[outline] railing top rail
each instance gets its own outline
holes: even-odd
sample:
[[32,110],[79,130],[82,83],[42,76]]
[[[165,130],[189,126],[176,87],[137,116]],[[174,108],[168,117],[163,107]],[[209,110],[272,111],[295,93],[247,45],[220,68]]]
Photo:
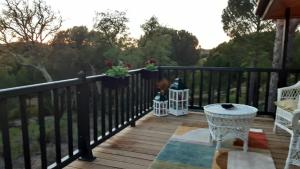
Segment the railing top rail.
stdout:
[[[81,82],[79,78],[72,78],[74,79],[69,79],[54,81],[50,82],[27,85],[15,87],[10,88],[0,89],[0,99],[2,98],[16,96],[20,95],[24,95],[32,93],[36,93],[53,89],[58,88],[62,88],[64,87],[77,85]],[[86,77],[87,81],[96,81],[101,79],[106,74],[102,74],[98,75],[88,76]],[[136,69],[128,71],[130,72],[128,73],[131,74],[138,72],[142,69]]]
[[[281,70],[282,69],[268,68],[251,68],[233,67],[210,67],[192,66],[159,66],[159,69],[162,70],[169,70],[167,69],[176,70],[195,70],[212,71],[241,71],[258,72],[280,72]],[[287,69],[284,71],[290,72],[297,73],[299,72],[300,74],[300,69]]]
[[[74,79],[69,79],[50,82],[30,85],[21,86],[17,87],[2,89],[0,89],[0,98],[30,94],[53,89],[58,88],[62,88],[64,87],[77,85],[81,82],[79,78],[72,78]],[[282,69],[266,68],[252,68],[230,67],[211,67],[189,66],[159,66],[160,71],[161,70],[193,70],[214,71],[236,71],[257,72],[280,72],[281,70]],[[101,80],[101,78],[106,75],[105,74],[101,74],[99,75],[87,76],[86,79],[91,82]],[[286,69],[287,72],[294,73],[300,73],[300,69]],[[133,74],[143,69],[141,67],[140,69],[136,69],[132,70],[129,71],[129,74]]]
[[47,90],[64,87],[75,85],[80,83],[80,82],[79,78],[73,78],[75,79],[70,79],[55,81],[43,83],[41,83],[29,85],[15,87],[3,89],[0,90],[0,98],[7,97],[15,96],[20,95],[24,95],[30,93],[35,93]]

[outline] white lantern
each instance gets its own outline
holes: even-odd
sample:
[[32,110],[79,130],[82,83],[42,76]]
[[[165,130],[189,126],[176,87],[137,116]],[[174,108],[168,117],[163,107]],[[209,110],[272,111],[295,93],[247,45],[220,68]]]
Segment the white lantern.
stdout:
[[155,116],[164,116],[168,115],[168,101],[164,96],[159,93],[161,92],[158,92],[158,93],[155,97],[153,101],[153,112]]
[[182,82],[181,79],[177,78],[176,78],[174,82],[171,86],[169,90],[169,113],[174,115],[177,116],[184,115],[188,113],[188,107],[189,93],[189,89],[186,89],[186,88]]

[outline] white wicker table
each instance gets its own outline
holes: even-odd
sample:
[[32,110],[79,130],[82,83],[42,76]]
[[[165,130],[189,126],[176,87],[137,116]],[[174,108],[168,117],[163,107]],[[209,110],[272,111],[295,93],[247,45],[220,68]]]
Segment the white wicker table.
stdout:
[[221,142],[226,139],[231,138],[239,138],[244,141],[243,148],[246,152],[248,148],[248,134],[254,117],[255,117],[258,110],[253,107],[241,104],[234,104],[234,109],[225,109],[221,107],[221,104],[211,104],[204,107],[204,111],[208,122],[210,134],[210,139],[216,141],[217,141],[216,149],[219,150],[221,146]]

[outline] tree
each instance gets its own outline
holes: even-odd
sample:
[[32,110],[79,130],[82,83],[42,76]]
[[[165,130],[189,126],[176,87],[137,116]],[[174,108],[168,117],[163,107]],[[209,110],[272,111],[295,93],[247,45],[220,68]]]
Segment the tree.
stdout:
[[[151,57],[162,57],[161,55],[166,58],[164,60],[169,60],[174,62],[172,64],[187,66],[185,65],[193,65],[199,60],[200,52],[198,40],[194,35],[184,30],[177,30],[160,25],[156,17],[153,16],[147,21],[141,27],[145,33],[138,42],[138,46],[144,48],[148,45],[149,46],[152,42],[159,44],[164,42],[165,46],[170,46],[163,50],[168,50],[167,54],[161,50],[158,52],[152,52]],[[144,50],[147,54],[149,53],[149,50]],[[162,49],[162,47],[157,47],[157,49]],[[167,62],[164,64],[169,64],[172,62]],[[159,55],[158,56],[154,56],[153,54]],[[151,49],[155,51],[155,48]],[[166,37],[165,38],[160,37]],[[168,44],[170,45],[165,45]],[[145,56],[148,57],[150,56]]]
[[178,64],[179,65],[186,66],[191,65],[195,65],[195,63],[199,60],[200,50],[198,50],[198,48],[200,49],[199,45],[198,40],[195,36],[188,32],[184,30],[180,30],[179,32],[178,30],[175,36],[173,36],[173,40],[174,46],[173,45],[174,50],[173,57],[171,55],[171,58],[175,57],[174,58]]
[[146,33],[144,34],[151,34],[155,32],[161,27],[158,21],[158,18],[154,16],[152,16],[149,20],[145,21],[147,22],[141,25],[142,30]]
[[61,26],[62,22],[62,18],[47,5],[44,1],[40,0],[35,0],[31,3],[25,0],[5,0],[2,12],[0,18],[0,41],[6,45],[0,49],[3,55],[4,52],[8,57],[13,57],[18,64],[23,66],[32,68],[41,72],[46,81],[51,81],[53,80],[51,76],[46,68],[46,60],[50,49],[43,43],[55,33]]
[[[273,26],[271,21],[263,21],[260,17],[255,15],[254,11],[256,6],[256,0],[229,0],[227,7],[223,11],[222,17],[223,29],[231,38],[241,38],[244,42],[244,44],[248,44],[253,40],[246,38],[242,38],[246,36],[244,35],[255,34],[254,39],[256,39],[260,32],[264,32],[271,31]],[[247,51],[253,55],[250,57],[251,63],[251,67],[257,67],[259,60],[259,46],[254,45],[251,52],[249,48]],[[257,84],[257,76],[256,72],[251,74],[249,98],[250,102],[252,102],[256,96],[253,95],[257,87],[255,84]]]
[[263,21],[262,19],[255,15],[254,11],[256,6],[256,0],[229,0],[228,3],[227,7],[223,10],[222,18],[223,28],[227,35],[233,38],[236,37],[240,37],[244,35],[252,33],[257,32],[271,31],[273,26],[272,22],[270,21]]
[[96,17],[94,19],[94,29],[98,31],[103,34],[104,39],[108,44],[112,46],[117,45],[122,43],[123,42],[118,40],[122,40],[124,36],[128,36],[127,35],[126,33],[128,28],[127,25],[128,19],[126,16],[126,12],[120,11],[115,10],[115,11],[98,12],[96,13]]

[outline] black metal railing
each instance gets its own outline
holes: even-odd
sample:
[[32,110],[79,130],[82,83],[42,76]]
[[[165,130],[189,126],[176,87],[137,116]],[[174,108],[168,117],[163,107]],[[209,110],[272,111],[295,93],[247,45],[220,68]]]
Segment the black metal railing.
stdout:
[[298,81],[300,70],[284,70],[268,68],[242,68],[220,67],[191,67],[169,66],[159,66],[160,78],[166,78],[170,80],[174,79],[176,77],[181,77],[190,90],[190,102],[189,107],[193,109],[201,109],[207,104],[224,102],[241,103],[254,106],[259,109],[259,115],[274,115],[274,112],[268,112],[268,103],[271,74],[277,74],[279,78],[279,85],[290,85],[295,83]]
[[[144,78],[140,69],[130,71],[129,82],[126,86],[115,88],[107,87],[104,75],[99,75],[86,77],[82,72],[79,78],[12,88],[0,90],[0,168],[10,169],[15,168],[62,168],[78,158],[91,162],[94,158],[91,150],[112,136],[128,126],[135,126],[136,121],[152,110],[152,102],[156,89],[156,83],[159,78],[166,78],[173,82],[175,77],[181,77],[190,90],[190,108],[200,109],[207,104],[219,102],[226,102],[243,103],[258,107],[261,114],[270,114],[274,112],[268,112],[268,94],[270,78],[272,73],[283,74],[281,70],[273,69],[202,67],[179,67],[161,66],[157,78],[148,79]],[[297,82],[300,70],[289,70],[284,72],[288,85]]]
[[9,169],[14,168],[62,168],[76,159],[80,158],[84,160],[90,161],[94,159],[91,150],[93,148],[129,125],[134,126],[136,121],[151,110],[152,101],[155,91],[155,82],[158,79],[143,79],[139,70],[131,70],[129,78],[129,85],[121,87],[115,88],[106,87],[102,84],[104,75],[91,76],[87,77],[82,73],[79,78],[26,86],[0,90],[0,120],[1,128],[0,135],[2,136],[0,143],[0,162],[3,168]]

